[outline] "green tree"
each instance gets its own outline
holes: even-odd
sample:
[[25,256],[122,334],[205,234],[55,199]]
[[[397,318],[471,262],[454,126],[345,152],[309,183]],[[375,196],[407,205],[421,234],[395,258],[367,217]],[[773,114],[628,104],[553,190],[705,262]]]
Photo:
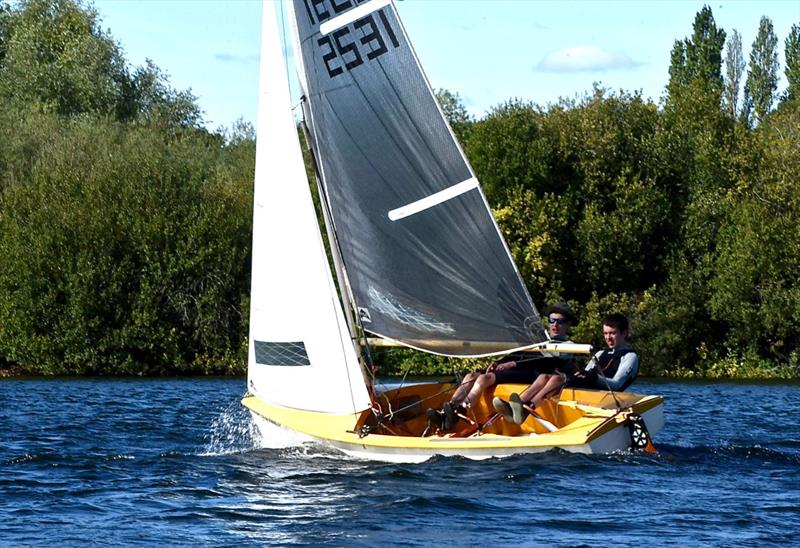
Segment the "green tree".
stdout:
[[796,274],[800,266],[800,157],[800,110],[796,105],[773,115],[761,125],[737,158],[739,179],[725,197],[726,214],[719,233],[719,241],[714,262],[709,308],[714,318],[730,325],[725,341],[727,354],[739,358],[747,356],[779,364],[800,363],[800,288]]
[[800,25],[795,24],[791,26],[791,30],[785,41],[785,65],[786,63],[785,74],[788,82],[785,98],[786,101],[793,101],[800,98]]
[[[670,183],[669,192],[674,231],[668,239],[667,254],[664,260],[666,279],[652,285],[653,303],[640,315],[640,329],[649,336],[642,338],[648,346],[643,353],[657,360],[672,360],[671,367],[693,371],[698,370],[709,352],[705,350],[716,333],[725,330],[711,320],[705,309],[709,297],[718,233],[725,220],[725,195],[735,179],[735,174],[729,158],[739,144],[735,133],[736,123],[730,115],[730,97],[722,104],[721,56],[725,33],[715,25],[710,8],[704,7],[695,17],[693,37],[685,41],[687,51],[684,81],[671,80],[664,109],[659,118],[654,147],[662,169],[661,179]],[[698,324],[690,321],[694,311],[703,318]]]
[[686,112],[691,116],[704,118],[704,113],[720,106],[723,84],[721,69],[722,50],[725,43],[725,31],[717,27],[710,7],[705,6],[696,14],[693,26],[693,33],[691,37],[674,43],[669,71],[670,78],[667,88],[667,107],[686,111],[690,109],[700,110],[692,113]]
[[654,150],[658,113],[654,104],[643,101],[640,95],[610,94],[598,88],[577,105],[565,105],[549,110],[546,133],[558,135],[558,164],[553,165],[553,173],[561,174],[567,186],[567,194],[571,200],[569,223],[558,239],[561,251],[569,260],[562,259],[565,297],[586,300],[593,291],[642,290],[661,277],[666,239],[674,230],[670,225],[671,193]]
[[97,114],[113,116],[119,120],[173,127],[199,127],[202,120],[201,112],[191,91],[175,91],[169,84],[168,79],[151,61],[132,71],[127,67],[117,44],[110,35],[100,30],[97,12],[92,8],[87,8],[78,0],[23,0],[14,9],[0,7],[0,98],[20,109],[49,111],[64,115]]
[[667,86],[668,92],[668,97],[675,99],[679,95],[684,86],[688,84],[688,78],[686,54],[686,40],[676,40],[671,51],[669,71],[669,81]]
[[706,88],[715,92],[720,92],[722,88],[721,60],[726,35],[725,31],[717,27],[710,6],[705,6],[697,14],[694,21],[692,38],[686,42],[686,63],[689,80],[700,80]]
[[746,114],[747,118],[756,124],[762,123],[771,108],[777,88],[779,61],[778,63],[777,39],[771,20],[767,17],[761,17],[757,37],[753,43],[750,55],[749,68],[744,90]]
[[640,95],[606,95],[606,90],[597,89],[580,102],[564,101],[545,112],[528,103],[514,102],[503,104],[475,124],[467,148],[468,155],[483,183],[513,255],[532,293],[543,300],[557,297],[581,300],[588,298],[593,290],[642,290],[664,276],[663,266],[669,239],[676,229],[673,201],[673,185],[655,150],[658,119],[657,105],[643,101]]
[[502,206],[507,202],[509,193],[519,188],[540,191],[546,189],[557,192],[564,188],[566,181],[554,181],[550,174],[550,165],[552,157],[552,141],[545,133],[543,127],[544,113],[532,104],[519,101],[510,101],[492,109],[489,114],[472,128],[465,149],[490,203],[494,206]]
[[[721,58],[726,36],[725,31],[716,27],[711,9],[707,5],[695,17],[692,37],[675,42],[672,52],[669,80],[665,108],[665,123],[682,134],[674,134],[670,137],[675,140],[671,148],[685,147],[677,154],[685,159],[691,152],[693,138],[716,124],[720,108],[723,83],[721,72]],[[681,166],[681,161],[675,157],[676,162],[671,162],[673,166]]]
[[196,102],[196,97],[189,91],[178,91],[171,87],[167,77],[152,61],[148,59],[145,66],[136,69],[127,84],[125,93],[117,108],[118,118],[122,120],[134,120],[140,123],[153,124],[170,127],[198,127],[202,122],[202,113]]
[[738,102],[740,89],[745,66],[745,62],[743,57],[741,37],[738,31],[734,29],[727,42],[725,59],[726,75],[724,85],[723,97],[724,105],[728,114],[732,119],[736,118],[738,111]]
[[453,93],[445,89],[439,89],[435,93],[437,99],[441,107],[445,117],[458,138],[462,143],[466,141],[470,127],[473,125],[474,121],[467,111],[461,98],[458,93]]
[[123,60],[117,46],[111,38],[99,29],[96,10],[83,8],[79,3],[70,0],[23,0],[10,16],[5,44],[5,55],[0,73],[0,96],[19,105],[39,104],[41,108],[62,114],[75,114],[89,112],[112,114],[121,85],[125,78]]

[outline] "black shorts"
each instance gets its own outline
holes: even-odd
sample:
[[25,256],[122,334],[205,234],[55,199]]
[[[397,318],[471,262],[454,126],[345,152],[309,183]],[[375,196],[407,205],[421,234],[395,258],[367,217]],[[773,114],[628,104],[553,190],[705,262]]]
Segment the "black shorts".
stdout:
[[495,379],[496,384],[531,384],[540,373],[530,360],[525,362],[518,362],[515,366],[499,371],[495,372]]
[[556,372],[567,374],[571,372],[567,367],[567,362],[561,358],[555,357],[537,357],[532,358],[530,357],[523,357],[517,361],[515,366],[501,371],[495,372],[496,384],[531,384],[539,374],[552,374]]
[[572,374],[568,375],[568,378],[566,386],[570,388],[587,389],[596,389],[600,388],[598,381],[598,375],[594,369],[585,372],[586,376],[584,377],[576,377]]

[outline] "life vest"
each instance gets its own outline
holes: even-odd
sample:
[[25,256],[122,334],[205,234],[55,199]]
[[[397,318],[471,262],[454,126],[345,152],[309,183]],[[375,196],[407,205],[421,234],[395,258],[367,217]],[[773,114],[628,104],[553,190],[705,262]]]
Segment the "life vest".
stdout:
[[[613,378],[616,374],[620,365],[621,360],[623,356],[632,351],[629,347],[624,349],[604,350],[600,356],[596,359],[598,371],[608,378]],[[619,391],[624,391],[635,379],[637,375],[635,372],[634,375],[625,382]]]

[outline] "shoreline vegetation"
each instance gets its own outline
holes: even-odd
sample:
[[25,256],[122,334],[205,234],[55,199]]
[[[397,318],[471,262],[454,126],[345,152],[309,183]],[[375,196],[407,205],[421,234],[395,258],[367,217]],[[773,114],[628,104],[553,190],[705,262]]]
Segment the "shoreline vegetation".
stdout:
[[[736,30],[717,28],[711,8],[704,7],[673,44],[668,84],[658,104],[638,94],[595,87],[581,97],[543,107],[517,98],[498,105],[481,118],[469,117],[457,93],[441,90],[436,94],[482,185],[519,270],[538,308],[557,299],[569,302],[581,316],[571,338],[601,347],[600,318],[611,310],[626,314],[631,320],[633,346],[641,356],[643,377],[719,379],[800,379],[800,56],[800,23],[785,37],[776,37],[768,17],[752,23],[760,30],[748,53]],[[209,132],[192,92],[174,89],[154,61],[133,68],[92,7],[77,0],[0,1],[0,303],[0,377],[80,375],[139,376],[242,375],[246,369],[255,130],[247,123]],[[454,360],[402,350],[379,350],[372,355],[378,376],[445,375],[485,365],[489,360]],[[779,69],[786,73],[787,89],[778,89]]]

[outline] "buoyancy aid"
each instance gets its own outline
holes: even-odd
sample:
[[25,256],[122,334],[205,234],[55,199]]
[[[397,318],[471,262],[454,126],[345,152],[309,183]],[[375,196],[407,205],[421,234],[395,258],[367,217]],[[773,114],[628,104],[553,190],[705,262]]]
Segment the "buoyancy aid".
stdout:
[[[604,350],[599,357],[596,358],[597,367],[602,374],[608,378],[613,378],[616,374],[619,368],[622,357],[633,351],[629,348]],[[621,388],[620,391],[624,391],[635,379],[637,375],[635,374],[627,380]]]

